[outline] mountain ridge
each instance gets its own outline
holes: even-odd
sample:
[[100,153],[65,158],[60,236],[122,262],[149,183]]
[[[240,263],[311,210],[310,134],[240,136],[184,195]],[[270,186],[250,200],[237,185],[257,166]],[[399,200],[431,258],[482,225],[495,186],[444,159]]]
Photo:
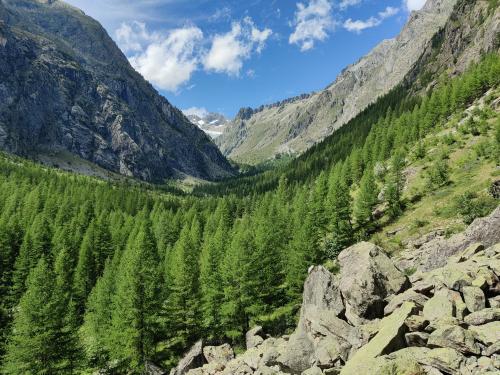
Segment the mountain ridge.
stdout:
[[0,99],[0,147],[9,152],[32,157],[38,153],[65,150],[114,172],[148,181],[161,182],[168,178],[188,176],[210,180],[231,176],[233,172],[232,168],[209,138],[163,97],[130,66],[129,62],[99,23],[87,16],[81,11],[61,1],[1,0],[0,5],[0,38],[2,42],[0,50]]
[[456,0],[429,0],[420,11],[412,13],[408,22],[397,37],[383,41],[365,56],[343,70],[334,82],[321,91],[311,94],[305,94],[305,99],[293,100],[277,107],[268,106],[267,111],[260,111],[255,115],[244,119],[237,117],[230,125],[226,131],[216,142],[226,156],[241,162],[255,164],[279,154],[300,154],[319,141],[323,139],[358,114],[371,103],[401,82],[419,58],[424,47],[447,21],[456,3]]

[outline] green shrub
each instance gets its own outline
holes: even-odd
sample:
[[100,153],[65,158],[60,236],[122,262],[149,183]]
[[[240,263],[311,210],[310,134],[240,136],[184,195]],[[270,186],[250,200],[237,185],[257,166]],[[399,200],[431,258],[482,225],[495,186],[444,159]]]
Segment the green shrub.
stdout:
[[495,199],[489,196],[481,195],[471,191],[470,191],[463,194],[456,198],[455,205],[457,212],[462,218],[465,224],[470,224],[473,220],[477,218],[486,216],[495,209],[498,203]]

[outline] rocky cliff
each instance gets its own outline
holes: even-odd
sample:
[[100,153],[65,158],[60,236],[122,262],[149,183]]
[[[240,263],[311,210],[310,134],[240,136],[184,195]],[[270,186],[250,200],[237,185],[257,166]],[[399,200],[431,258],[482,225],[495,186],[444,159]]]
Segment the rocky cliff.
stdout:
[[209,138],[164,98],[131,67],[127,60],[99,23],[88,17],[83,12],[57,0],[0,0],[0,149],[20,155],[34,157],[41,154],[64,150],[112,171],[150,181],[162,181],[167,178],[187,175],[210,180],[232,175],[232,168]]
[[[498,374],[500,367],[500,206],[489,217],[476,220],[465,232],[450,239],[436,239],[424,244],[417,257],[408,257],[408,252],[415,253],[414,249],[409,249],[398,258],[389,258],[383,250],[374,244],[363,242],[344,250],[338,257],[340,272],[334,275],[322,266],[311,267],[304,287],[303,302],[297,327],[291,335],[277,338],[265,336],[259,326],[247,333],[247,351],[236,356],[228,345],[218,347],[204,346],[200,340],[174,370],[170,375],[260,374],[288,374],[319,375],[326,374],[355,375],[365,374],[376,375],[461,375]],[[417,271],[410,275],[402,269],[402,265]]]
[[[434,67],[452,66],[462,68],[473,59],[477,59],[482,52],[498,48],[498,9],[489,13],[490,1],[459,1],[459,6],[455,7],[457,0],[428,0],[422,10],[412,13],[407,23],[397,38],[384,41],[359,61],[345,69],[334,82],[324,90],[254,110],[246,109],[237,116],[217,142],[224,154],[238,161],[248,163],[257,163],[279,154],[288,153],[295,154],[303,152],[332,133],[353,118],[370,104],[406,79],[413,80],[425,65],[436,61],[436,48],[442,40],[446,40],[451,58],[446,65],[436,63]],[[444,36],[442,30],[446,27],[446,36],[439,39],[436,35]]]

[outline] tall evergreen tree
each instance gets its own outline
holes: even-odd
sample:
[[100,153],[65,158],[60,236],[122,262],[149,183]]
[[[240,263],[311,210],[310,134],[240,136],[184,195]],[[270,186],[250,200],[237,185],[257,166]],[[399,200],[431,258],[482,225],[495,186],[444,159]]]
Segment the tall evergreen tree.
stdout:
[[142,224],[132,245],[127,248],[121,260],[116,277],[116,291],[113,297],[112,312],[112,338],[111,357],[126,364],[125,368],[130,368],[140,371],[147,359],[151,358],[154,353],[154,347],[159,329],[158,325],[159,297],[159,290],[161,283],[161,278],[158,266],[158,260],[156,242],[151,229],[151,223],[146,220]]
[[21,299],[15,315],[13,326],[12,335],[9,340],[3,371],[7,374],[68,374],[67,348],[61,344],[61,338],[66,336],[64,330],[64,302],[59,294],[54,292],[54,274],[43,256],[31,271],[27,281],[27,290]]
[[373,171],[373,167],[369,166],[365,171],[361,180],[359,192],[354,205],[353,213],[360,238],[364,239],[374,230],[374,224],[373,211],[378,202],[379,189],[376,183]]

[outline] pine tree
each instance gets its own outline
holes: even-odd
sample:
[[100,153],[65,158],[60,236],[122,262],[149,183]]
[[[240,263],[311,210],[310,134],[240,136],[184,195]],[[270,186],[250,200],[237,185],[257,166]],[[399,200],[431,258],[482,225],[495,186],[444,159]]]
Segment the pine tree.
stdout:
[[172,256],[166,260],[165,271],[165,278],[168,288],[168,294],[162,308],[162,314],[164,317],[164,331],[169,339],[169,346],[170,350],[176,353],[185,349],[197,337],[200,332],[200,324],[199,287],[198,276],[199,272],[198,253],[200,248],[201,230],[198,218],[195,216],[192,220],[191,224],[183,228],[179,238],[171,252]]
[[111,326],[112,322],[111,308],[112,304],[112,297],[115,291],[114,286],[114,265],[109,260],[106,264],[103,275],[97,281],[95,286],[89,296],[86,307],[83,324],[80,331],[81,335],[81,339],[88,364],[92,367],[104,367],[110,358],[110,349],[111,345],[110,338],[112,334]]
[[223,301],[221,309],[221,322],[223,326],[224,335],[230,338],[235,344],[243,344],[243,339],[246,332],[250,327],[251,307],[254,302],[256,297],[253,285],[253,280],[255,276],[251,274],[251,263],[252,255],[255,251],[255,246],[249,223],[249,218],[246,216],[237,223],[234,232],[232,240],[223,260],[221,268],[223,297]]
[[27,282],[27,289],[20,301],[14,318],[12,334],[9,341],[5,358],[3,371],[7,374],[68,374],[66,348],[61,343],[61,338],[65,336],[64,329],[64,303],[58,294],[54,292],[54,274],[43,256],[30,273]]
[[367,235],[371,233],[374,228],[374,224],[373,211],[378,202],[378,196],[379,190],[374,177],[373,167],[369,166],[365,171],[361,180],[359,192],[354,205],[353,213],[359,233],[361,239],[365,239]]
[[403,168],[405,163],[403,153],[399,150],[395,152],[395,153],[391,161],[391,169],[387,179],[387,182],[385,188],[385,198],[389,205],[388,212],[389,218],[394,219],[400,215],[401,215],[403,208],[402,195],[404,184]]
[[30,270],[35,266],[37,261],[42,257],[48,257],[51,253],[51,238],[52,236],[51,227],[46,217],[42,214],[38,214],[24,237],[23,242],[21,246],[19,255],[16,260],[14,268],[13,281],[13,285],[11,293],[11,300],[15,305],[26,289],[25,283]]
[[330,204],[331,216],[330,226],[331,240],[328,249],[328,256],[331,258],[335,258],[340,251],[352,244],[354,236],[351,220],[351,207],[352,199],[350,195],[350,191],[345,181],[341,176],[334,183],[332,192],[332,196]]
[[113,336],[111,354],[113,358],[126,364],[125,368],[131,368],[135,370],[141,370],[145,360],[151,358],[154,353],[154,347],[159,329],[158,324],[158,314],[160,302],[159,297],[159,290],[161,283],[161,279],[158,267],[156,240],[153,235],[150,222],[146,220],[142,224],[132,245],[127,248],[121,260],[116,279],[116,292],[113,297],[112,310],[112,332]]

